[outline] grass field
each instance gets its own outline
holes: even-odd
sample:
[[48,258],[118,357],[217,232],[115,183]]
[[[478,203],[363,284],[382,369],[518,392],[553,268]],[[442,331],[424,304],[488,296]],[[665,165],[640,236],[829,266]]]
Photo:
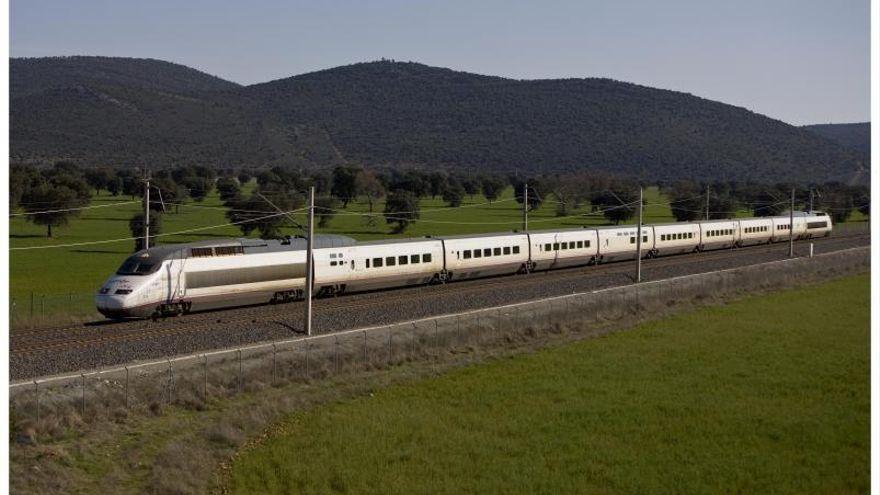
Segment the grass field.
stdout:
[[368,397],[331,404],[289,417],[235,460],[229,480],[232,493],[426,493],[865,493],[869,486],[869,275],[865,275],[700,310],[642,325],[630,331],[450,372],[443,376],[377,391]]

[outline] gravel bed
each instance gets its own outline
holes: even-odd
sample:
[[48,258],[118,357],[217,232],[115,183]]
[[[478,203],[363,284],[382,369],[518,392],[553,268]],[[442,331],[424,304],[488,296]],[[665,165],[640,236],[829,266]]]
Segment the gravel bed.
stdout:
[[[142,321],[17,333],[13,333],[10,358],[10,376],[16,380],[166,357],[259,342],[293,338],[302,335],[303,303],[268,305],[197,314],[157,321]],[[428,286],[351,295],[314,301],[313,332],[320,333],[385,324],[431,316],[604,288],[632,283],[635,269],[634,261],[515,276],[460,282],[439,286]],[[785,259],[788,253],[788,245],[776,245],[662,258],[642,262],[642,279],[648,281]],[[815,243],[815,254],[870,244],[869,237],[842,237],[822,240]],[[57,348],[17,354],[15,348],[39,339],[39,343],[56,341]],[[73,334],[78,339],[96,340],[107,337],[117,338],[112,343],[69,345]],[[806,243],[797,243],[796,254],[805,255],[808,248]]]

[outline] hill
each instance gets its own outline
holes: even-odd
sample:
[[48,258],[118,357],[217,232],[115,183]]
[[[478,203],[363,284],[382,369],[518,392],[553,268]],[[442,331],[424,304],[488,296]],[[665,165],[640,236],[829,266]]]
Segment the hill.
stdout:
[[118,86],[180,93],[206,91],[218,91],[236,89],[239,85],[182,65],[154,59],[145,59],[87,56],[72,56],[70,57],[16,58],[10,59],[10,92],[13,97],[20,97],[42,93],[48,89],[81,86]]
[[834,141],[846,147],[866,154],[870,154],[871,143],[870,132],[870,122],[863,122],[861,123],[831,124],[822,124],[803,126],[805,128],[826,138]]
[[[740,108],[686,94],[605,79],[517,80],[459,72],[420,64],[385,61],[356,64],[244,87],[181,66],[152,60],[74,57],[18,60],[11,63],[11,158],[16,161],[47,161],[64,157],[88,163],[150,164],[209,163],[230,166],[290,165],[300,167],[331,166],[346,160],[373,165],[415,165],[502,171],[545,172],[584,169],[636,174],[649,179],[696,178],[700,179],[815,180],[852,176],[866,156],[814,133]],[[157,76],[139,80],[154,69]]]

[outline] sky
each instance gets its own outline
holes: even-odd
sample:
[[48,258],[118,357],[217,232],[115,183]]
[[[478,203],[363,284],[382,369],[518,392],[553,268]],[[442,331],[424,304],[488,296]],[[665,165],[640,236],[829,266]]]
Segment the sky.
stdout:
[[520,79],[604,77],[683,92],[739,106],[795,125],[868,121],[870,116],[870,0],[770,0],[566,1],[526,2],[493,0],[429,2],[411,0],[333,1],[149,0],[11,0],[11,56],[96,55],[155,58],[183,64],[238,83],[251,84],[352,63],[385,58]]

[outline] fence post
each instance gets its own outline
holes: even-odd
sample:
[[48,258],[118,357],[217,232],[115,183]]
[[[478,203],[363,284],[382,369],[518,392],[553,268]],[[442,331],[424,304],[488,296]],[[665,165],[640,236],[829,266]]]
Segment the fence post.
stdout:
[[173,369],[173,365],[172,360],[168,359],[169,368],[168,369],[169,384],[168,387],[168,403],[171,404],[173,400],[173,392],[174,382]]
[[203,393],[204,401],[207,402],[208,396],[208,356],[205,354],[203,354],[204,361],[203,364]]
[[393,334],[392,329],[393,328],[389,327],[388,332],[388,365],[391,366],[393,362]]
[[415,322],[412,323],[413,327],[413,330],[411,334],[411,359],[415,360],[415,347],[417,326]]
[[128,409],[130,408],[129,389],[129,379],[130,371],[128,366],[124,366],[125,372],[125,408]]
[[35,386],[35,392],[36,414],[36,420],[38,424],[40,421],[40,403],[39,388],[39,384],[37,380],[34,380],[33,382]]
[[85,420],[86,394],[86,380],[84,372],[81,376],[81,415],[83,420]]
[[241,349],[237,349],[239,367],[238,382],[238,392],[240,393],[242,389],[243,381],[242,355],[242,353]]
[[277,347],[274,342],[272,345],[273,350],[272,357],[272,385],[274,386],[276,385],[277,369]]

